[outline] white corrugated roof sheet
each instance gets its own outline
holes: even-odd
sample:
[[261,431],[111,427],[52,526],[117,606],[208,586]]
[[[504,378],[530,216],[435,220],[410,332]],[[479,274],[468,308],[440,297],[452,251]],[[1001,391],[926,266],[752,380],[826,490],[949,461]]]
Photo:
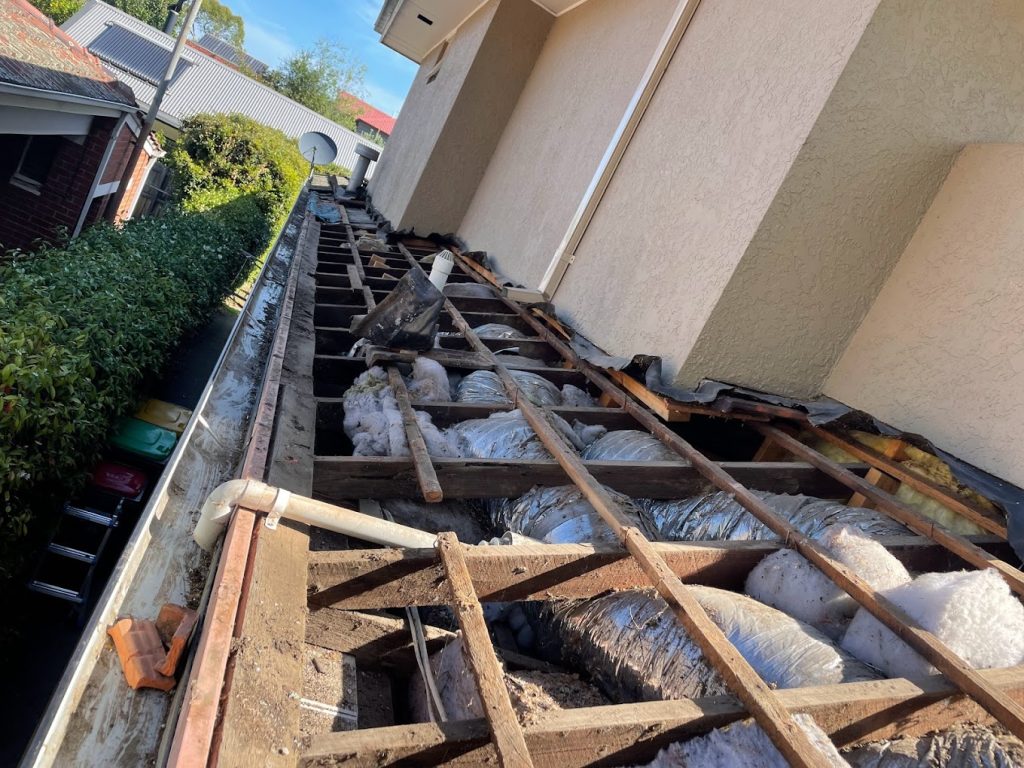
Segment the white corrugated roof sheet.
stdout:
[[[337,163],[350,168],[356,162],[355,148],[359,143],[377,147],[373,143],[230,67],[192,48],[186,48],[182,56],[188,65],[179,65],[161,106],[160,120],[176,127],[183,119],[199,113],[241,113],[296,138],[309,131],[319,131],[331,137],[338,147]],[[155,61],[162,58],[165,66],[174,38],[99,0],[91,0],[61,27],[74,39],[107,63],[124,83],[130,86],[140,104],[149,106],[156,89],[150,77],[142,78],[139,74],[152,75]],[[160,48],[167,53],[160,54],[155,48]]]

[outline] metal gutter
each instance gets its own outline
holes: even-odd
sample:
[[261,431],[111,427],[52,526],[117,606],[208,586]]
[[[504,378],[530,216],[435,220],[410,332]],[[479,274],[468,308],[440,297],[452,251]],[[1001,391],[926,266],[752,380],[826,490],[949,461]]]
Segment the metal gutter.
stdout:
[[539,287],[549,300],[553,297],[570,265],[574,262],[577,249],[621,161],[638,126],[660,83],[663,76],[699,5],[701,0],[680,0],[666,31],[652,57],[638,87],[629,103],[561,242],[554,254]]
[[[262,290],[269,286],[281,287],[267,278],[269,265],[273,264],[287,227],[287,223],[279,234],[262,267],[254,287],[236,320],[190,420],[165,468],[96,606],[28,747],[19,764],[22,768],[34,768],[54,765],[67,732],[68,726],[88,687],[99,658],[107,642],[106,629],[116,618],[139,572],[151,542],[161,527],[161,520],[165,515],[170,489],[183,458],[194,440],[203,432],[211,433],[211,426],[204,415],[229,355],[249,353],[239,343],[243,328],[251,322],[261,322],[252,313],[252,307],[260,301]],[[185,539],[183,546],[192,546],[191,539]]]

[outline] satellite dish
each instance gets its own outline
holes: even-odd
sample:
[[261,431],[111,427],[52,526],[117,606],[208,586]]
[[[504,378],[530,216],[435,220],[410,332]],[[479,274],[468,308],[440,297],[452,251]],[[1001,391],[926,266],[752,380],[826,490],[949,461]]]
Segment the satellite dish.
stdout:
[[314,131],[310,131],[302,135],[299,141],[299,146],[302,156],[313,164],[323,165],[334,161],[338,152],[336,144],[330,137],[323,133]]

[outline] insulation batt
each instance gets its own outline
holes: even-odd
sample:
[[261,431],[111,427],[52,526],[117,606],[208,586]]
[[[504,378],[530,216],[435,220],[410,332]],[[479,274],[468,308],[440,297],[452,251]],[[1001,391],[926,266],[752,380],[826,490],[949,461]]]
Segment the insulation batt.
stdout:
[[566,407],[595,407],[597,403],[595,399],[587,392],[571,384],[564,384],[561,389],[562,405]]
[[[512,458],[551,459],[550,455],[518,409],[512,411],[493,413],[488,418],[468,420],[454,425],[445,432],[453,454],[466,458]],[[569,443],[578,451],[584,448],[583,442],[571,426],[557,415],[549,414],[552,423]]]
[[[1003,578],[993,569],[923,574],[909,583],[881,592],[924,628],[931,632],[974,668],[998,668],[1018,665],[1024,662],[1024,606],[1011,593]],[[937,672],[932,666],[864,609],[859,609],[842,639],[842,647],[864,661],[884,671],[891,677],[917,678]]]
[[419,355],[413,363],[411,380],[406,383],[412,401],[427,402],[451,402],[451,394],[447,372],[441,364],[431,359]]
[[[589,670],[597,683],[614,701],[628,701],[691,698],[729,693],[728,687],[662,599],[654,591],[631,590],[586,601],[563,601],[545,604],[538,625],[544,646],[557,647],[563,658],[577,668]],[[880,679],[877,672],[841,650],[814,628],[745,596],[710,587],[689,586],[695,598],[759,675],[773,688],[790,688]]]
[[[760,768],[788,768],[788,763],[761,728],[752,719],[712,731],[704,736],[673,744],[659,752],[655,760],[641,768],[745,768],[753,766]],[[834,768],[849,768],[848,764],[840,755],[828,737],[807,714],[795,714],[794,719],[798,725],[808,736],[811,743],[817,747],[824,759],[823,764]]]
[[[588,543],[614,545],[619,542],[614,532],[575,486],[558,486],[554,487],[538,487],[515,499],[492,499],[488,503],[494,525],[500,530],[508,530],[535,538],[547,543]],[[632,500],[611,489],[605,489],[621,506],[631,523],[643,531],[644,527],[637,509]]]
[[683,459],[676,454],[652,435],[638,430],[615,430],[608,433],[591,444],[584,450],[582,455],[585,460],[632,461],[677,461],[685,464]]
[[[401,415],[397,402],[387,380],[387,375],[382,368],[374,366],[359,376],[343,396],[344,418],[342,427],[353,443],[353,456],[405,456],[410,454]],[[429,414],[417,411],[416,417],[430,456],[447,457],[452,455],[448,441],[432,422]]]
[[[764,558],[748,575],[745,591],[748,595],[811,625],[831,638],[838,640],[860,605],[815,566],[798,553],[789,549],[782,549]],[[848,566],[875,589],[882,590],[910,582],[911,578],[904,565],[880,544],[849,526],[831,526],[822,532],[819,541],[836,560]]]
[[[727,540],[777,540],[777,536],[726,493],[720,491],[681,500],[639,500],[645,521],[650,529],[656,531],[662,540],[672,541]],[[774,511],[806,535],[816,539],[829,525],[843,524],[875,536],[908,535],[908,529],[877,512],[863,508],[849,507],[839,503],[801,495],[791,495],[752,491]]]

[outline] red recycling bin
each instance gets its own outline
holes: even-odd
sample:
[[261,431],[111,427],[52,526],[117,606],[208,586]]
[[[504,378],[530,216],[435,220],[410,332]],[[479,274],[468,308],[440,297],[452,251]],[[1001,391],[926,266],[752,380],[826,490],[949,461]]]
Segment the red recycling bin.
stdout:
[[142,496],[147,484],[146,475],[140,470],[122,465],[104,461],[98,464],[92,474],[92,485],[106,492],[131,500],[138,500]]

